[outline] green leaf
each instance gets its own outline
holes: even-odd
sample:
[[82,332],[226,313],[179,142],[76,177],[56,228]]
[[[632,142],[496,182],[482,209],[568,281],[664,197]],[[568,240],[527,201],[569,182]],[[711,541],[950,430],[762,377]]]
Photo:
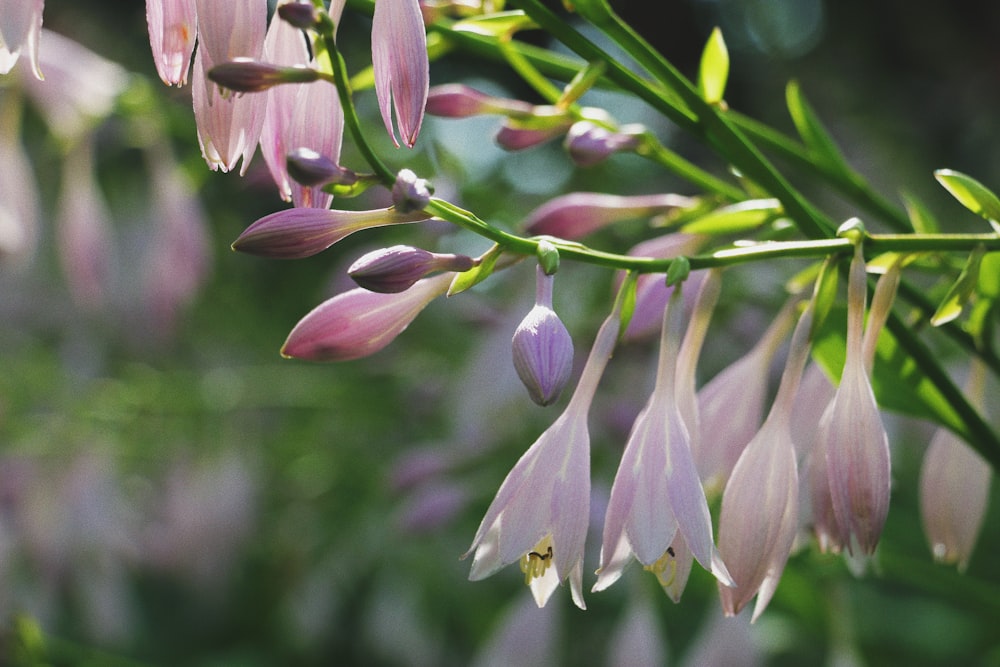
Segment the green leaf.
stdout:
[[984,246],[980,245],[974,249],[961,273],[946,295],[930,320],[931,326],[939,326],[955,319],[961,315],[963,308],[975,292],[979,281],[980,265],[985,252]]
[[971,211],[988,220],[996,231],[1000,234],[1000,198],[979,181],[963,173],[947,169],[939,169],[934,172],[935,177],[960,203]]
[[905,192],[901,194],[910,222],[917,233],[926,234],[938,233],[940,229],[936,219],[932,213],[921,200],[911,193]]
[[1000,252],[993,252],[985,255],[982,259],[979,272],[978,293],[990,299],[1000,299]]
[[690,223],[684,225],[681,229],[684,233],[719,235],[744,232],[755,229],[783,215],[782,207],[778,199],[769,199],[748,200],[720,208],[710,212]]
[[449,288],[447,294],[449,297],[467,290],[486,279],[492,274],[498,259],[503,254],[503,249],[500,245],[496,244],[482,256],[479,263],[471,269],[456,275]]
[[786,85],[786,103],[793,121],[800,136],[808,149],[826,162],[827,165],[845,173],[851,172],[840,151],[812,108],[805,99],[797,82],[793,80]]
[[813,303],[814,307],[812,327],[810,334],[811,338],[815,337],[818,331],[826,321],[835,303],[837,294],[839,273],[838,268],[838,260],[831,256],[822,263],[814,287]]
[[472,33],[489,37],[499,38],[509,36],[519,30],[537,27],[533,20],[519,10],[512,10],[474,17],[456,22],[451,28],[456,31]]
[[711,104],[719,104],[723,99],[728,77],[730,64],[728,50],[726,46],[720,29],[716,27],[709,37],[702,54],[698,76],[698,89],[705,100]]
[[[882,408],[934,422],[950,429],[967,440],[971,436],[963,421],[933,383],[919,368],[916,363],[899,345],[889,329],[883,329],[879,337],[871,380],[876,399]],[[846,331],[846,307],[840,306],[832,310],[813,342],[812,355],[814,359],[834,381],[841,376],[845,359]]]

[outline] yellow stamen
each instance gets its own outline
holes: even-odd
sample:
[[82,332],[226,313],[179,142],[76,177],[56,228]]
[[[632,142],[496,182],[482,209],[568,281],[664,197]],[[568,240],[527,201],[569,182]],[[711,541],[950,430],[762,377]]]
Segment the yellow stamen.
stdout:
[[552,563],[553,555],[552,541],[551,536],[546,536],[530,551],[521,558],[520,563],[521,570],[525,575],[525,584],[530,585],[532,579],[542,577],[545,573]]
[[672,547],[668,547],[665,553],[656,561],[650,565],[645,566],[644,569],[653,573],[662,587],[667,588],[673,583],[676,577],[677,564],[674,551]]

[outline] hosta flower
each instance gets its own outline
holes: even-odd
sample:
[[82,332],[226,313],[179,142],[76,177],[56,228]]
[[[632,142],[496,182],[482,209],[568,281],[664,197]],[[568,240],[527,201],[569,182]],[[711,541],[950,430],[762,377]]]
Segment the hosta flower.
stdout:
[[865,554],[871,554],[877,545],[888,511],[890,491],[890,460],[888,440],[869,379],[864,352],[863,325],[866,296],[865,263],[859,244],[851,264],[848,293],[848,319],[845,363],[838,388],[831,404],[820,425],[820,446],[825,458],[830,500],[841,542],[853,554],[855,545]]
[[319,305],[298,322],[288,336],[281,350],[282,356],[315,361],[344,361],[368,356],[386,347],[403,331],[430,302],[446,292],[454,273],[443,273],[420,281],[406,291],[395,294],[384,294],[358,288],[339,294]]
[[533,401],[539,405],[546,406],[556,401],[569,379],[572,370],[573,354],[572,338],[564,325],[552,308],[552,285],[554,276],[545,274],[540,265],[537,272],[536,303],[517,328],[512,338],[513,359],[515,368]]
[[569,578],[573,600],[578,607],[585,608],[582,593],[582,571],[585,541],[590,511],[590,478],[588,413],[597,385],[614,348],[620,327],[617,307],[600,329],[573,396],[563,413],[522,456],[507,476],[486,513],[467,554],[475,552],[469,579],[478,580],[490,576],[506,565],[518,561],[538,605],[543,606],[561,581]]
[[197,9],[195,0],[147,0],[146,5],[149,36],[154,62],[161,80],[166,84],[182,86],[186,84],[197,33]]
[[463,118],[487,114],[518,116],[530,115],[534,107],[529,103],[518,100],[490,96],[463,84],[444,84],[430,88],[426,105],[426,112],[432,115],[451,118]]
[[718,491],[722,489],[743,449],[759,428],[763,417],[767,392],[767,381],[771,362],[793,322],[791,309],[786,307],[778,315],[754,347],[745,355],[722,370],[698,392],[699,415],[702,437],[695,445],[695,457],[701,477],[709,490]]
[[471,269],[476,262],[472,258],[464,255],[437,253],[405,245],[398,245],[373,251],[362,256],[349,267],[347,272],[358,285],[371,291],[385,293],[397,293],[409,289],[415,282],[431,273],[440,271],[461,272]]
[[[989,503],[989,494],[992,472],[990,466],[979,454],[947,429],[939,428],[934,435],[924,456],[920,479],[920,503],[923,526],[935,560],[944,563],[956,563],[960,571],[966,568],[976,543]],[[973,362],[967,387],[970,401],[978,407],[982,406],[985,390],[986,366],[979,360]]]
[[586,167],[598,164],[617,152],[636,149],[640,145],[642,133],[646,130],[640,126],[630,126],[624,127],[619,131],[615,132],[589,121],[583,120],[575,123],[571,126],[564,141],[565,147],[571,158],[576,165]]
[[267,17],[267,3],[262,0],[197,0],[199,38],[192,78],[192,99],[200,145],[207,164],[212,170],[231,171],[242,158],[241,174],[246,172],[259,140],[268,99],[266,94],[248,94],[244,95],[224,94],[207,79],[207,72],[215,66],[238,58],[262,59]]
[[757,599],[753,616],[755,620],[767,606],[778,584],[798,530],[799,487],[796,450],[791,438],[791,418],[798,387],[809,353],[808,335],[812,320],[810,307],[801,317],[793,335],[789,353],[776,397],[765,422],[744,449],[733,469],[724,490],[719,525],[719,550],[730,571],[736,586],[719,588],[724,614],[734,616],[756,595]]
[[8,114],[0,125],[0,164],[4,164],[4,176],[0,180],[0,262],[6,264],[9,260],[19,263],[31,256],[37,241],[40,206],[38,186],[29,157],[22,142],[20,119],[14,114]]
[[495,137],[495,142],[502,148],[509,151],[517,151],[535,147],[552,140],[565,134],[571,126],[573,121],[566,111],[554,106],[542,105],[533,107],[531,115],[526,117],[510,116],[505,119]]
[[8,74],[16,63],[22,52],[26,52],[34,76],[39,79],[44,78],[39,63],[38,51],[43,17],[44,0],[0,0],[0,74]]
[[600,193],[576,192],[553,198],[530,212],[524,222],[525,229],[529,234],[553,236],[568,240],[577,240],[608,225],[621,221],[654,216],[678,208],[690,206],[693,202],[690,198],[673,194],[622,196]]
[[410,147],[414,146],[421,127],[429,86],[429,65],[424,24],[418,0],[378,0],[375,4],[372,27],[372,60],[374,71],[376,92],[382,117],[387,131],[397,148],[399,144],[393,127],[392,110],[394,106],[396,123],[403,142]]
[[[260,136],[261,153],[278,188],[281,198],[299,207],[329,208],[333,198],[316,184],[305,185],[289,177],[288,155],[294,152],[308,150],[336,165],[340,158],[344,120],[342,110],[335,86],[323,82],[278,85],[267,92],[267,107]],[[307,43],[302,31],[281,20],[272,20],[266,35],[264,45],[264,58],[270,63],[284,67],[308,67],[311,72],[316,60],[310,59]],[[339,14],[334,14],[332,20],[339,21]]]
[[308,257],[324,250],[352,233],[364,229],[395,224],[415,222],[429,219],[430,215],[420,212],[401,214],[392,209],[379,209],[367,211],[347,211],[311,208],[291,208],[267,215],[250,225],[231,245],[234,250],[273,258],[292,259]]
[[605,519],[601,552],[601,563],[594,591],[604,590],[620,577],[625,566],[634,558],[655,574],[664,587],[670,586],[677,553],[671,546],[679,534],[696,560],[727,586],[733,582],[713,543],[711,516],[690,448],[689,433],[676,403],[677,357],[682,332],[683,312],[680,288],[675,290],[664,316],[655,388],[647,403],[635,421],[615,477]]

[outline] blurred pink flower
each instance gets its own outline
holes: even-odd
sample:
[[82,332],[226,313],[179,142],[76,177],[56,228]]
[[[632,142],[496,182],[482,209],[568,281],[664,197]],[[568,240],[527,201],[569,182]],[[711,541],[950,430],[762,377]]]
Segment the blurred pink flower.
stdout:
[[623,196],[592,192],[574,192],[551,199],[529,213],[524,222],[525,231],[530,234],[552,236],[568,240],[577,240],[606,226],[620,221],[651,217],[678,208],[689,206],[693,203],[690,198],[673,194]]
[[44,78],[39,63],[39,46],[43,17],[44,0],[0,0],[0,74],[7,74],[14,67],[23,51],[29,60],[31,69],[35,77],[40,80]]
[[376,92],[382,117],[386,128],[395,145],[399,146],[392,120],[392,108],[395,107],[396,124],[403,142],[409,147],[414,146],[421,127],[429,89],[429,65],[424,24],[418,0],[378,0],[375,4],[372,27],[372,55]]
[[522,101],[491,96],[463,84],[451,83],[433,87],[429,91],[425,112],[432,115],[451,118],[462,118],[486,114],[521,116],[529,115],[533,109],[533,105]]
[[320,304],[298,322],[288,336],[281,350],[282,356],[317,361],[340,361],[361,358],[378,352],[394,340],[432,300],[446,292],[455,274],[443,273],[419,281],[406,291],[393,294],[382,294],[358,288],[344,292]]
[[689,433],[676,403],[677,359],[683,327],[683,303],[680,289],[676,289],[664,314],[656,385],[646,405],[635,421],[615,477],[605,519],[601,553],[601,564],[594,590],[603,590],[615,582],[633,557],[654,574],[666,589],[673,581],[672,572],[676,552],[669,548],[679,533],[696,559],[725,585],[733,583],[713,543],[711,516],[690,448]]
[[149,36],[154,62],[161,80],[168,85],[182,86],[186,84],[197,33],[197,10],[195,0],[147,0],[146,5]]
[[[955,563],[960,571],[965,571],[975,546],[988,508],[992,470],[988,463],[977,452],[947,429],[940,427],[935,433],[924,456],[920,478],[920,504],[923,526],[935,560],[944,563]],[[983,407],[987,367],[975,356],[967,385],[968,400],[978,407]]]
[[38,236],[38,223],[40,207],[37,182],[29,159],[21,140],[20,104],[3,107],[0,122],[0,164],[4,164],[4,174],[0,181],[0,261],[18,264],[26,260],[33,254]]
[[619,314],[617,308],[601,326],[572,398],[562,414],[521,457],[507,476],[489,507],[466,556],[475,551],[469,579],[479,580],[492,575],[505,565],[518,561],[538,605],[543,607],[558,584],[568,578],[574,603],[581,609],[585,608],[582,592],[582,572],[585,542],[590,512],[590,441],[587,421],[589,409],[600,378],[613,351],[619,330]]

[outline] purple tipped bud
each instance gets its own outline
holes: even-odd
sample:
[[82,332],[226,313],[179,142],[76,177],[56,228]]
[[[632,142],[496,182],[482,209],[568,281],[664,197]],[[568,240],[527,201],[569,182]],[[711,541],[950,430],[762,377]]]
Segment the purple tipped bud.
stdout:
[[538,282],[536,303],[518,327],[512,338],[513,358],[515,368],[535,404],[545,406],[555,402],[568,381],[572,370],[573,346],[571,336],[551,306],[553,276],[547,275],[539,268],[537,275]]
[[400,245],[369,252],[360,258],[348,269],[348,273],[358,285],[373,292],[386,293],[399,293],[408,289],[419,280],[431,273],[438,271],[462,272],[471,269],[475,262],[470,256],[434,253],[418,248]]
[[553,106],[535,106],[530,117],[521,118],[510,117],[506,119],[495,137],[496,143],[502,148],[509,151],[516,151],[534,147],[545,143],[566,133],[572,124],[572,120],[568,115],[566,111]]
[[278,7],[277,12],[281,19],[293,26],[300,29],[308,29],[314,27],[319,20],[319,14],[311,2],[289,2]]
[[262,62],[249,58],[237,58],[213,67],[207,73],[208,78],[223,87],[242,93],[263,91],[277,85],[288,83],[309,83],[319,79],[319,72],[305,66],[284,67]]
[[638,128],[634,131],[613,132],[590,121],[578,121],[572,125],[566,137],[565,146],[573,162],[579,166],[586,167],[600,163],[616,152],[635,149],[641,144],[641,134],[642,130]]
[[446,84],[432,88],[429,93],[426,106],[426,113],[440,117],[461,118],[489,114],[524,116],[532,114],[533,105],[519,100],[492,97],[463,84]]
[[308,148],[297,148],[289,153],[286,158],[286,165],[289,176],[302,185],[309,187],[332,183],[340,185],[352,185],[358,181],[357,174],[351,170],[341,167],[332,159]]
[[396,181],[392,189],[392,196],[395,208],[400,213],[408,213],[423,210],[429,204],[433,189],[425,179],[420,178],[412,171],[408,169],[403,169],[398,172]]

